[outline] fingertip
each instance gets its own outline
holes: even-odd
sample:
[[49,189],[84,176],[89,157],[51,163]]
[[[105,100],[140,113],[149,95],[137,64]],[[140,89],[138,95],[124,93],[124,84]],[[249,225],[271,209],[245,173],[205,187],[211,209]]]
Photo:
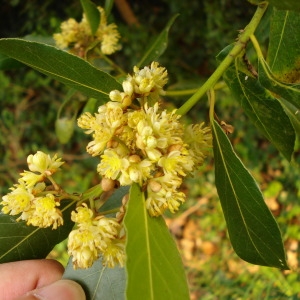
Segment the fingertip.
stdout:
[[74,281],[70,280],[64,280],[66,279],[57,281],[50,285],[39,289],[35,291],[34,295],[38,297],[41,297],[37,299],[58,300],[63,300],[67,299],[72,300],[84,300],[86,299],[85,294],[82,288],[79,284]]

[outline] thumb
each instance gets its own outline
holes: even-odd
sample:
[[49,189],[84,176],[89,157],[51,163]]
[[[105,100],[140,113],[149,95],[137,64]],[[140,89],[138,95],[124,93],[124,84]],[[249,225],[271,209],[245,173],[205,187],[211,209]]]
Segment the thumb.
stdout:
[[65,299],[72,300],[86,300],[84,292],[82,288],[79,284],[74,281],[68,280],[60,280],[48,285],[34,290],[27,293],[21,297],[15,300],[67,300]]

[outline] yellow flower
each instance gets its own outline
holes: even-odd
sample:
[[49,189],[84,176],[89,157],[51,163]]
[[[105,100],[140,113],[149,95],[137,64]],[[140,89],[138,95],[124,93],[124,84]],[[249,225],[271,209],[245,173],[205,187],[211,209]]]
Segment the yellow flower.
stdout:
[[71,220],[74,222],[78,223],[78,226],[83,226],[92,225],[93,215],[94,215],[92,210],[88,208],[86,204],[85,203],[78,207],[77,206],[76,211],[78,212],[72,211],[71,216]]
[[98,124],[97,126],[96,118],[89,113],[90,112],[85,112],[78,118],[77,123],[79,127],[83,129],[87,129],[85,133],[89,134],[94,132],[95,131],[99,128],[101,128]]
[[135,82],[134,89],[135,93],[143,97],[148,97],[149,95],[150,100],[155,101],[159,100],[159,95],[164,95],[163,86],[168,82],[167,72],[164,67],[159,67],[159,62],[152,62],[150,67],[144,67],[141,71],[138,67],[134,67],[134,73],[133,77]]
[[102,238],[103,239],[107,239],[111,240],[116,238],[121,228],[119,223],[117,222],[115,218],[109,218],[102,216],[100,216],[94,220],[94,225],[98,228],[99,234]]
[[48,194],[44,197],[39,197],[34,200],[31,209],[31,215],[30,213],[27,220],[27,224],[44,228],[52,226],[52,229],[56,229],[63,224],[63,220],[62,215],[60,210],[55,208],[61,204],[55,201],[55,197],[51,194]]
[[51,175],[57,171],[64,162],[61,162],[61,158],[58,158],[56,154],[52,159],[50,156],[40,151],[37,151],[37,153],[33,155],[32,154],[28,156],[27,160],[28,166],[30,171],[34,172],[38,172],[47,176]]
[[101,41],[101,50],[103,54],[110,55],[117,51],[118,50],[120,50],[120,45],[118,44],[120,37],[120,35],[115,24],[110,24],[101,28],[101,26],[97,34]]
[[118,265],[121,267],[123,267],[125,263],[125,239],[115,239],[110,243],[103,253],[103,264],[111,268],[112,268]]
[[95,244],[98,238],[96,230],[92,231],[93,227],[83,227],[85,228],[80,228],[76,230],[72,230],[69,235],[68,242],[68,253],[72,258],[73,265],[75,269],[80,268],[87,268],[91,267],[94,262],[99,256],[98,250]]
[[12,192],[2,197],[2,200],[0,204],[3,206],[2,211],[3,213],[12,215],[16,215],[29,210],[31,206],[31,202],[34,198],[34,195],[27,190],[24,184],[15,185]]
[[147,189],[146,206],[151,216],[158,216],[164,213],[165,210],[168,209],[173,213],[179,208],[180,204],[185,201],[185,193],[178,191],[178,189],[183,181],[180,178],[171,174],[166,174],[166,175],[159,177],[151,179],[148,184]]
[[53,35],[56,45],[60,48],[64,49],[68,47],[71,43],[75,42],[78,37],[77,36],[79,32],[79,26],[78,22],[75,19],[71,18],[70,19],[61,23],[61,33],[57,33]]
[[105,112],[103,112],[106,118],[106,124],[111,128],[117,128],[124,124],[125,120],[123,114],[123,109],[121,108],[121,104],[117,102],[111,102],[111,101],[106,103],[106,108]]
[[108,218],[101,216],[94,218],[91,210],[84,204],[76,209],[77,212],[72,212],[72,220],[76,222],[78,229],[74,229],[69,235],[68,246],[68,252],[72,257],[74,268],[89,268],[93,263],[101,254],[106,257],[103,263],[109,266],[113,266],[115,262],[123,263],[124,260],[121,254],[125,255],[121,246],[122,242],[118,238],[122,228],[115,218]]
[[196,165],[202,165],[204,160],[208,153],[210,148],[212,147],[212,135],[210,127],[204,127],[204,123],[199,124],[191,125],[190,125],[186,128],[184,138],[185,142],[189,145],[190,149],[189,150],[190,154],[193,158],[194,161]]
[[43,181],[45,177],[44,174],[36,174],[32,172],[28,171],[24,171],[24,173],[19,174],[22,176],[21,179],[26,185],[29,189],[38,183]]
[[129,157],[128,158],[129,166],[126,168],[122,168],[121,172],[121,176],[119,178],[120,185],[126,186],[132,184],[133,182],[137,182],[141,185],[149,178],[151,177],[151,172],[153,169],[153,165],[151,161],[147,159],[141,160],[141,158],[137,155],[133,155]]
[[183,146],[182,146],[181,150],[178,150],[172,151],[159,159],[158,164],[161,168],[162,167],[165,173],[171,173],[175,175],[178,174],[182,176],[186,176],[187,173],[192,171],[193,169],[194,163],[192,157],[188,155],[188,153]]
[[101,161],[98,165],[97,170],[99,173],[101,175],[114,180],[118,178],[122,169],[127,169],[129,165],[128,159],[120,157],[117,152],[113,149],[106,149],[101,157]]
[[100,19],[100,23],[95,35],[92,35],[91,29],[88,21],[84,13],[82,19],[79,23],[72,18],[66,21],[61,24],[61,33],[57,33],[53,35],[55,41],[57,46],[62,49],[69,48],[71,52],[75,52],[79,56],[83,57],[85,53],[93,43],[99,40],[102,53],[109,55],[120,49],[120,45],[118,44],[120,37],[117,27],[114,23],[108,25],[107,22],[105,13],[104,8],[98,7],[99,12],[101,15]]

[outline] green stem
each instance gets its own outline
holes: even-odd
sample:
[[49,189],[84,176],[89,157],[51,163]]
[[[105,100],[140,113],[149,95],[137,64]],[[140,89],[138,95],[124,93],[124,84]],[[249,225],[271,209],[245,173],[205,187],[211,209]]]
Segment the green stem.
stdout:
[[187,113],[199,100],[206,92],[214,86],[234,60],[244,49],[251,36],[255,31],[260,22],[261,19],[267,9],[268,3],[264,2],[258,6],[256,11],[251,21],[240,34],[237,41],[235,45],[230,52],[220,64],[215,71],[207,80],[197,91],[194,95],[187,100],[177,111],[177,114],[183,115]]
[[[166,90],[165,96],[173,97],[174,96],[184,96],[193,94],[197,92],[198,91],[198,87],[197,89],[193,89],[179,90]],[[225,88],[223,87],[227,87],[226,86],[225,82],[222,81],[222,82],[217,83],[214,87],[215,90]]]
[[212,124],[214,120],[214,113],[215,97],[215,93],[214,89],[210,89],[208,92],[209,105],[210,105],[209,115],[210,123]]
[[254,34],[250,35],[250,38],[256,52],[258,59],[263,60],[264,58],[263,54],[259,45],[259,43],[254,35],[252,35]]
[[119,76],[126,76],[127,74],[126,72],[109,58],[106,55],[102,54],[102,58],[112,66],[115,70],[119,72]]

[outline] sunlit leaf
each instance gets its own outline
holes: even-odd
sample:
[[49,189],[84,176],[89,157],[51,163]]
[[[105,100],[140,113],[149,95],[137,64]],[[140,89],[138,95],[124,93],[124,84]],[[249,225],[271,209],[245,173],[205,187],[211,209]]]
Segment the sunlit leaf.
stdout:
[[87,269],[80,269],[74,270],[70,259],[64,273],[63,278],[73,280],[81,284],[84,289],[86,294],[87,300],[95,300],[101,299],[105,300],[109,299],[116,300],[125,300],[126,277],[126,273],[124,268],[117,267],[111,268],[103,267],[101,258],[95,262],[91,268]]
[[121,89],[121,85],[110,75],[95,68],[87,62],[74,55],[68,53],[51,46],[35,42],[31,42],[20,39],[0,39],[0,52],[25,64],[40,72],[49,76],[75,89],[80,91],[88,96],[107,101],[109,100],[109,91],[116,89]]
[[153,61],[157,60],[163,53],[166,50],[168,42],[168,37],[169,31],[176,18],[178,17],[178,14],[175,14],[169,21],[166,26],[163,30],[154,41],[147,49],[144,55],[137,65],[138,67],[150,64]]
[[89,0],[80,0],[82,6],[86,17],[90,26],[92,34],[94,35],[96,32],[99,26],[100,20],[100,13],[95,4]]
[[16,217],[0,213],[0,263],[22,260],[45,258],[53,248],[57,244],[66,239],[74,224],[70,219],[71,210],[73,210],[75,206],[74,202],[64,201],[61,206],[61,210],[63,211],[64,225],[55,230],[48,228],[40,228],[32,226],[27,226],[24,221],[17,222]]
[[254,179],[242,163],[235,153],[226,135],[216,121],[212,122],[213,138],[213,145],[215,164],[215,181],[228,229],[230,240],[235,251],[239,257],[248,262],[259,265],[288,269],[285,256],[281,235],[277,224],[272,214],[265,203],[261,192],[257,184]]
[[264,134],[267,139],[271,141],[276,148],[290,161],[294,150],[295,138],[295,132],[290,120],[286,113],[277,99],[270,94],[266,89],[261,86],[257,79],[241,71],[237,64],[229,68],[224,74],[224,79],[232,92],[243,108],[255,126]]
[[297,0],[268,0],[269,3],[275,7],[282,10],[295,10],[300,11],[300,2]]
[[127,277],[127,292],[126,290],[127,299],[150,299],[155,300],[178,299],[182,300],[189,299],[189,294],[184,270],[180,256],[175,243],[162,217],[150,217],[146,209],[144,194],[136,183],[131,188],[130,193],[130,197],[124,221],[127,235],[126,253],[127,257],[126,265]]

